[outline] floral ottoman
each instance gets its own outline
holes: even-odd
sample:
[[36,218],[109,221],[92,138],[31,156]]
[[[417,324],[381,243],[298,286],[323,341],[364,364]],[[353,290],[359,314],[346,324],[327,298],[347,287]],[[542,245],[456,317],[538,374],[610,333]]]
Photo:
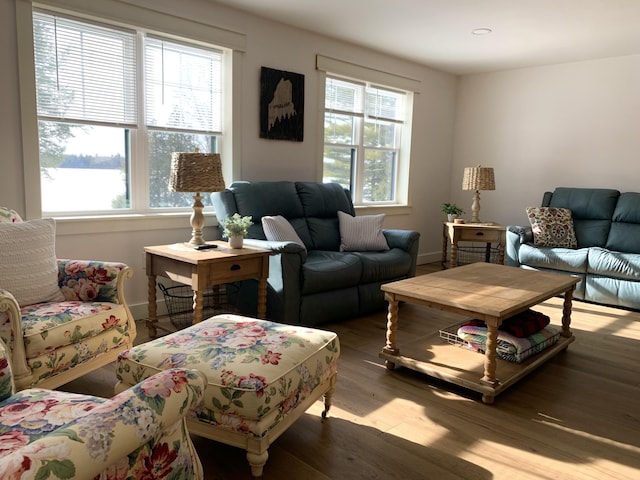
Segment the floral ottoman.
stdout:
[[221,442],[246,449],[253,477],[260,477],[268,456],[268,447],[317,400],[324,396],[325,408],[321,417],[326,417],[335,387],[338,360],[340,348],[336,333],[305,327],[282,324],[230,314],[218,315],[180,331],[135,347],[122,353],[117,360],[117,393],[162,370],[181,366],[200,370],[208,379],[203,401],[189,421],[190,432]]

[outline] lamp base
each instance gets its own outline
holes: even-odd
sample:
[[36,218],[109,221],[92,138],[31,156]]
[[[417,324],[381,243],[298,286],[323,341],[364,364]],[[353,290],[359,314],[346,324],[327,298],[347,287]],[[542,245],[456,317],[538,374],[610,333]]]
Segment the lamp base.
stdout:
[[472,218],[470,222],[471,223],[480,223],[479,215],[480,207],[480,194],[479,190],[475,190],[471,209],[472,211]]
[[203,237],[203,233],[204,217],[202,211],[204,207],[199,191],[193,196],[194,202],[192,214],[190,218],[192,229],[192,236],[188,244],[193,246],[202,245],[206,243]]

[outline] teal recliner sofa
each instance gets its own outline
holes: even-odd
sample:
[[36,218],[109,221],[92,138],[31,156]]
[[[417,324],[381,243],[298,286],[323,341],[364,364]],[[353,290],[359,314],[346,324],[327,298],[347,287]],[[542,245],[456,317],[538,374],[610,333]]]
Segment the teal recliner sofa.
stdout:
[[542,201],[542,207],[566,208],[571,210],[577,242],[577,249],[535,246],[531,226],[508,226],[505,264],[517,267],[558,272],[580,277],[573,298],[602,304],[640,310],[640,193],[620,191],[613,189],[577,188],[559,187],[552,192],[545,192]]
[[[244,244],[272,250],[267,293],[267,318],[272,321],[312,326],[367,314],[387,308],[380,286],[384,283],[415,276],[419,236],[417,231],[401,230],[382,230],[390,249],[382,251],[340,251],[341,236],[339,228],[338,211],[356,215],[349,193],[338,184],[310,182],[275,181],[271,182],[235,182],[224,191],[212,193],[211,198],[218,220],[223,220],[236,213],[253,218],[253,223]],[[294,242],[276,242],[267,240],[261,222],[263,216],[279,216],[286,218],[304,243],[304,247]],[[255,316],[257,308],[257,282],[252,280],[241,282],[236,304],[242,314]]]

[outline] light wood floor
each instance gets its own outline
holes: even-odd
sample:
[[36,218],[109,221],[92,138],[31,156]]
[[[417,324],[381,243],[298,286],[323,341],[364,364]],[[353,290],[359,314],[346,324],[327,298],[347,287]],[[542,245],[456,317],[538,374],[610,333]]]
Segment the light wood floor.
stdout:
[[[493,406],[483,405],[479,394],[444,384],[421,374],[404,369],[388,372],[378,354],[385,341],[386,312],[322,327],[338,332],[342,350],[339,362],[339,378],[334,404],[325,423],[320,422],[321,402],[316,404],[272,445],[264,473],[264,480],[389,479],[589,479],[640,479],[640,313],[574,302],[572,326],[576,340],[567,350],[497,397]],[[239,480],[251,478],[243,451],[199,437],[193,437],[209,480]],[[424,334],[459,321],[461,317],[404,303],[400,308],[399,347],[403,338]],[[115,379],[114,369],[109,365],[61,388],[104,395],[110,392]],[[555,297],[537,308],[552,317],[552,323],[558,324],[561,316],[561,300]],[[419,267],[419,275],[440,268],[434,264]],[[140,323],[138,343],[146,340],[146,328]]]

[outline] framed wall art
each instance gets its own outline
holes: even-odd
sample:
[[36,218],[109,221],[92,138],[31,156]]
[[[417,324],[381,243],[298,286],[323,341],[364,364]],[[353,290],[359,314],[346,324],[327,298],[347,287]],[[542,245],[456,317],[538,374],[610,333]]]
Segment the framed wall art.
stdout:
[[304,75],[270,68],[262,66],[260,81],[260,138],[296,141],[303,142],[304,120]]

